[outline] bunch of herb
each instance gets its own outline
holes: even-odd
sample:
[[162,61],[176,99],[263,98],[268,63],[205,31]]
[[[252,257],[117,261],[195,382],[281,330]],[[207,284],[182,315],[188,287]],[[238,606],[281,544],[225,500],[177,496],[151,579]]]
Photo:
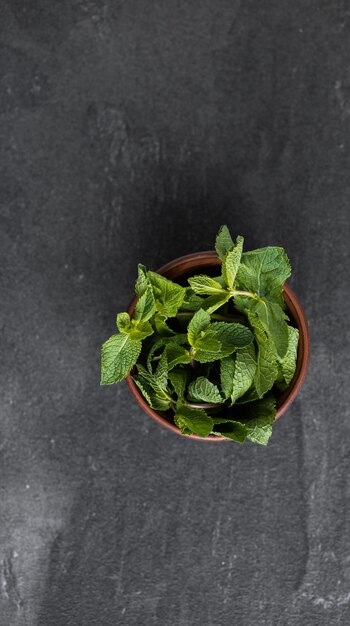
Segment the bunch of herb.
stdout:
[[240,442],[248,440],[265,446],[270,437],[276,413],[276,393],[287,388],[295,372],[298,340],[298,330],[288,322],[283,295],[283,284],[292,272],[288,258],[282,247],[269,247],[243,252],[243,237],[239,236],[234,244],[227,226],[222,226],[216,239],[216,251],[221,261],[221,276],[213,277],[202,274],[189,277],[187,286],[179,285],[139,264],[136,285],[137,301],[132,318],[125,312],[119,313],[116,321],[119,332],[111,336],[102,346],[102,384],[114,384],[132,372],[132,377],[150,407],[158,412],[171,412],[175,423],[184,435],[193,434],[205,437],[211,434]]

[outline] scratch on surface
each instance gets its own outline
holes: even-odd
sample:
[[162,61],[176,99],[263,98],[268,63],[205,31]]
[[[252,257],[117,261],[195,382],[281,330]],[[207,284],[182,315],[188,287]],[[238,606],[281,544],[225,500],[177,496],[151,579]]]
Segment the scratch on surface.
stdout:
[[221,517],[221,513],[220,513],[218,518],[215,523],[215,525],[212,536],[212,556],[217,556],[217,547],[220,537]]
[[1,565],[2,590],[5,595],[11,603],[11,604],[15,606],[17,610],[22,610],[24,604],[18,589],[17,579],[14,571],[13,564],[13,560],[15,557],[15,553],[11,550],[3,559]]
[[344,93],[344,89],[341,81],[337,80],[335,83],[335,90],[336,98],[338,102],[344,118],[345,118],[350,115],[350,104],[347,103],[346,100]]

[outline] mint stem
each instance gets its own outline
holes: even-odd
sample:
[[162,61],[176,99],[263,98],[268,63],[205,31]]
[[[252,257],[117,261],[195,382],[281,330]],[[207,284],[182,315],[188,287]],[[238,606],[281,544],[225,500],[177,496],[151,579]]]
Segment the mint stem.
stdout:
[[258,300],[259,298],[259,296],[258,295],[248,291],[238,290],[231,290],[230,292],[233,297],[235,296],[239,296],[248,297]]

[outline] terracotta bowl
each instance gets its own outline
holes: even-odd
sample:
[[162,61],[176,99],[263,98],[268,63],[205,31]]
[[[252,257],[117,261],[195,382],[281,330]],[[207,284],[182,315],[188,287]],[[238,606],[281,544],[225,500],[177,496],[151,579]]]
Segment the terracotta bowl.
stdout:
[[[283,415],[297,395],[305,379],[309,357],[309,337],[307,321],[303,310],[295,294],[289,286],[284,284],[284,297],[290,318],[299,331],[299,339],[296,369],[294,376],[288,388],[278,397],[276,419]],[[180,281],[198,273],[216,273],[215,268],[220,268],[221,262],[214,251],[205,251],[184,256],[176,259],[159,268],[157,272],[172,280]],[[138,403],[145,411],[151,417],[160,424],[180,435],[180,431],[174,423],[171,412],[158,413],[149,406],[129,374],[126,379],[129,389]],[[204,441],[213,441],[220,442],[229,440],[222,437],[218,437],[213,435],[203,438],[196,435],[184,435],[188,438],[197,439]],[[128,312],[132,317],[138,297],[134,297],[128,308]]]

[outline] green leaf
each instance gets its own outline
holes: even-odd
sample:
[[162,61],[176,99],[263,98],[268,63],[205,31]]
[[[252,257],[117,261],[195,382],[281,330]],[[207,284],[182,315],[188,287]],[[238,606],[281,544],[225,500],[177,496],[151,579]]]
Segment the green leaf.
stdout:
[[235,281],[236,277],[240,264],[242,254],[244,238],[240,236],[237,237],[237,242],[233,249],[228,251],[225,255],[222,262],[222,275],[225,282],[231,290],[232,289]]
[[133,320],[132,321],[132,326],[129,333],[129,337],[132,339],[138,340],[142,340],[151,335],[155,332],[154,331],[150,323],[149,322],[137,323]]
[[129,314],[126,312],[122,312],[117,315],[116,322],[119,332],[128,334],[131,324],[131,320]]
[[134,340],[141,340],[153,334],[153,328],[149,322],[138,322],[134,319],[130,319],[129,314],[125,312],[117,314],[117,325],[120,332],[127,335]]
[[176,411],[174,421],[183,434],[188,434],[188,431],[201,437],[205,437],[209,435],[213,428],[213,420],[208,416],[204,410],[190,408],[183,405],[178,405]]
[[234,244],[229,231],[228,227],[225,225],[220,227],[220,229],[216,239],[215,245],[215,249],[220,259],[223,260],[226,253],[234,247]]
[[184,368],[176,368],[169,372],[169,377],[170,381],[179,400],[183,400],[187,384],[188,378],[188,371]]
[[135,364],[141,351],[141,341],[137,340],[133,340],[126,334],[114,334],[102,345],[101,358],[101,384],[113,384],[125,378]]
[[290,383],[294,375],[296,367],[297,353],[298,344],[299,338],[299,333],[298,329],[290,326],[288,326],[288,338],[289,336],[287,352],[283,358],[281,363],[278,364],[280,375],[278,382],[278,387],[282,390],[286,389]]
[[167,399],[162,397],[158,397],[156,393],[149,383],[140,375],[134,375],[132,378],[140,390],[142,394],[151,408],[157,411],[167,411],[171,406],[171,402]]
[[201,376],[196,379],[190,383],[188,390],[190,400],[202,402],[215,403],[219,404],[223,402],[220,392],[217,386],[210,381],[206,377]]
[[205,275],[197,275],[199,276],[194,276],[188,279],[188,281],[192,289],[196,294],[203,295],[223,294],[223,289],[221,285],[217,281],[210,277]]
[[209,326],[210,322],[210,316],[207,312],[200,308],[194,315],[190,321],[188,325],[187,333],[188,337],[189,345],[194,346],[196,341],[200,336],[201,332],[205,331],[208,326]]
[[147,275],[153,290],[154,296],[155,298],[157,311],[165,318],[174,317],[182,304],[185,296],[185,288],[177,284],[154,272],[148,271]]
[[211,330],[202,331],[199,337],[198,336],[191,351],[194,359],[201,363],[205,363],[217,360],[221,358],[221,344],[216,337],[215,332]]
[[163,338],[159,338],[151,347],[148,353],[147,358],[147,368],[150,374],[153,375],[153,370],[152,361],[155,360],[159,360],[161,357],[161,355],[157,355],[157,352],[163,349],[166,343],[166,342]]
[[162,388],[157,379],[155,375],[149,372],[138,362],[137,367],[138,373],[148,384],[154,391],[158,399],[168,403],[169,397],[167,390]]
[[235,368],[231,396],[231,400],[232,404],[236,402],[236,400],[245,394],[251,386],[253,382],[255,373],[257,368],[257,364],[255,354],[255,348],[253,344],[250,345],[238,350],[235,356]]
[[235,368],[235,358],[232,356],[224,358],[220,361],[220,379],[222,392],[226,400],[230,397],[233,390],[233,380]]
[[237,274],[237,278],[241,286],[246,290],[256,293],[261,296],[273,295],[277,298],[276,294],[280,293],[280,289],[291,273],[291,267],[287,256],[283,248],[279,247],[267,247],[247,252],[242,254],[241,264]]
[[203,298],[195,294],[190,287],[185,287],[185,297],[183,302],[180,308],[182,312],[183,311],[195,312],[202,307],[203,302]]
[[214,295],[208,297],[203,300],[202,307],[207,313],[211,314],[225,304],[231,297],[229,291],[223,291],[221,296],[220,294]]
[[239,443],[243,443],[247,437],[248,431],[245,425],[238,421],[222,418],[212,418],[214,425],[214,434],[218,434],[226,438],[230,439]]
[[215,334],[215,338],[221,342],[221,358],[228,356],[233,353],[237,349],[248,345],[253,342],[254,336],[250,329],[240,323],[220,322],[215,322],[210,324],[210,328]]
[[283,358],[288,348],[288,326],[286,321],[287,317],[282,309],[278,304],[270,302],[263,298],[256,302],[255,300],[251,310],[255,312],[258,316],[269,338],[276,348],[277,355],[281,358]]
[[156,305],[152,289],[149,285],[140,297],[136,305],[133,318],[137,321],[141,321],[144,322],[150,319],[154,314],[156,310]]
[[250,323],[253,328],[258,347],[257,360],[257,368],[254,377],[254,382],[257,393],[260,398],[268,391],[271,389],[277,377],[277,356],[273,344],[270,342],[266,332],[261,322],[256,313],[252,312],[248,312],[248,318]]
[[259,399],[259,396],[256,390],[254,382],[253,383],[246,393],[241,396],[235,403],[239,405],[248,403],[253,402]]
[[275,419],[276,411],[276,400],[271,396],[245,406],[249,412],[250,419],[244,422],[244,424],[248,431],[247,438],[253,442],[262,445],[267,445],[272,433],[272,427]]
[[168,366],[167,353],[165,349],[163,352],[155,373],[155,379],[160,388],[165,391],[167,389],[168,377]]
[[147,271],[144,265],[140,264],[138,266],[138,277],[135,286],[135,291],[137,296],[141,297],[144,293],[149,285],[149,281],[147,275]]
[[172,370],[176,365],[181,364],[187,364],[191,362],[191,357],[188,350],[181,346],[173,342],[169,342],[166,346],[167,357],[168,361],[168,371]]
[[175,335],[175,333],[166,323],[165,318],[158,314],[157,313],[154,317],[153,321],[155,329],[158,334],[163,337],[169,337]]

